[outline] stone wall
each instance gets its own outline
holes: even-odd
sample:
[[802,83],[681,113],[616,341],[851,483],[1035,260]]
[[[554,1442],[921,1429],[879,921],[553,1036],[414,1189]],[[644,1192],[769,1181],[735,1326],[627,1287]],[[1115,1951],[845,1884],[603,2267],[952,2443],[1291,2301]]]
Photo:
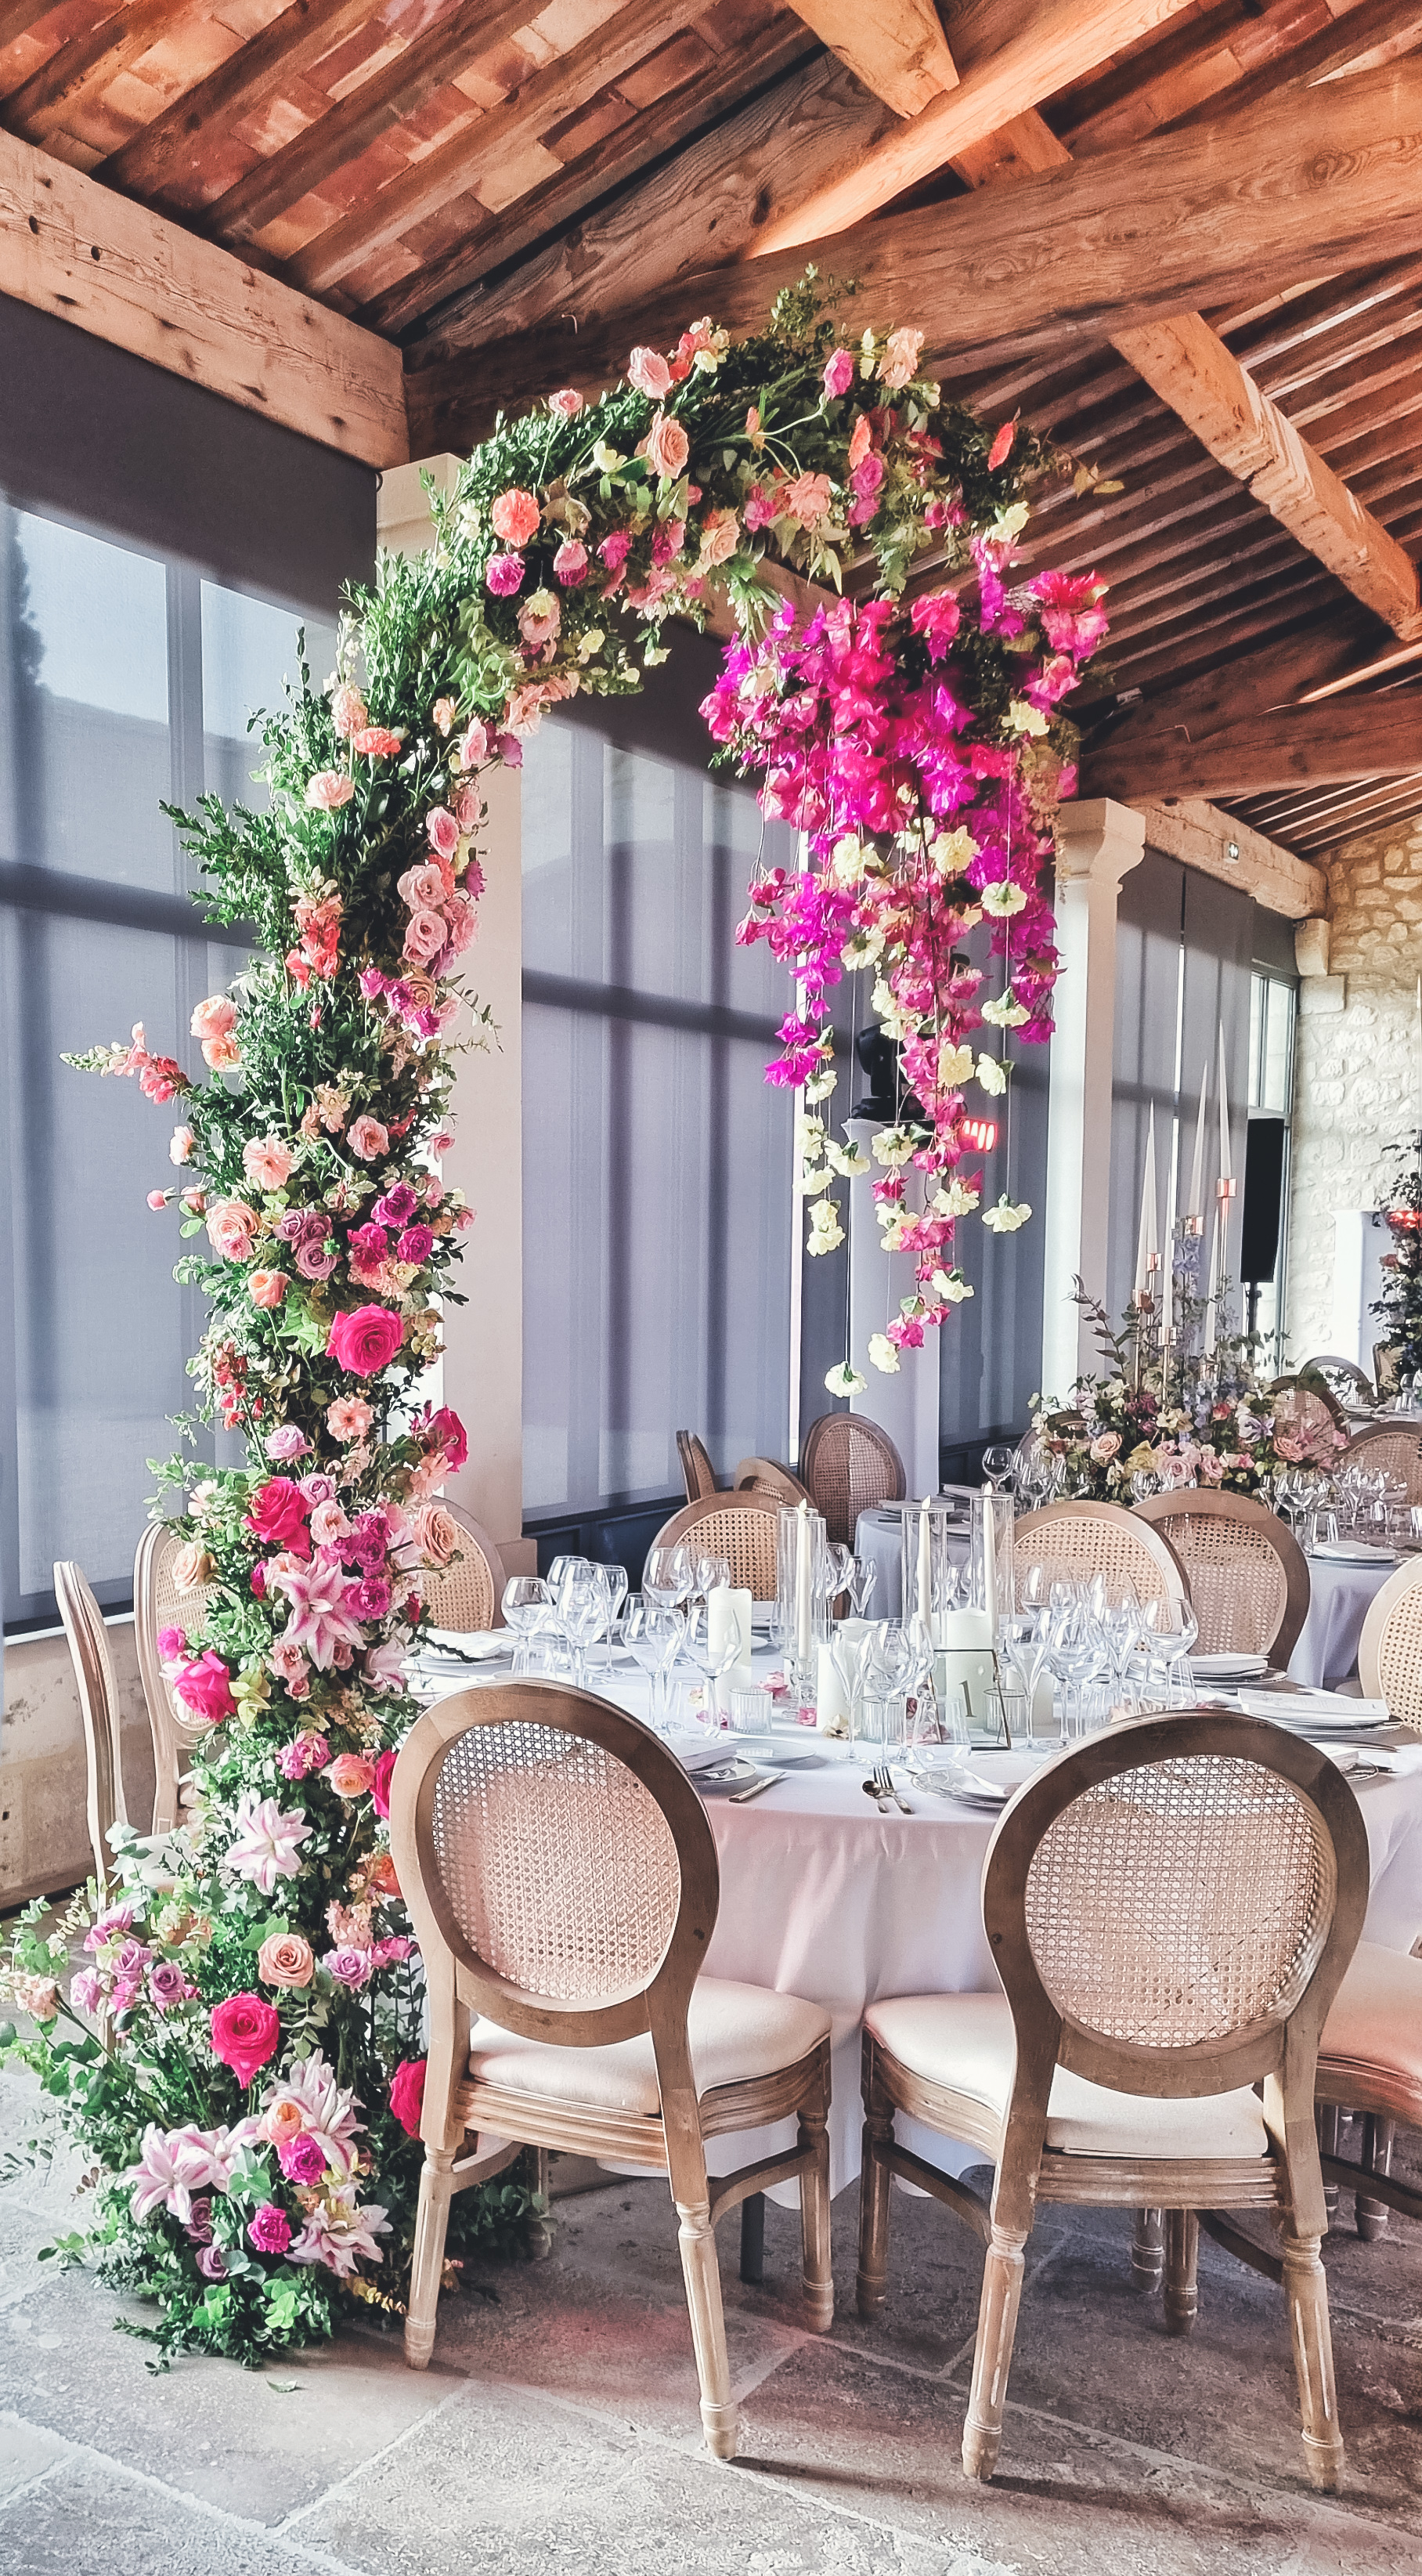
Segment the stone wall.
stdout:
[[[86,1817],[86,1766],[79,1699],[66,1639],[61,1632],[8,1642],[4,1650],[5,1704],[0,1749],[0,1911],[14,1907],[39,1894],[55,1894],[90,1877],[93,1868]],[[137,1662],[132,1618],[106,1622],[122,1713],[122,1767],[129,1818],[145,1832],[151,1822],[154,1787],[153,1751]]]
[[1288,1357],[1293,1363],[1333,1348],[1334,1218],[1339,1211],[1376,1207],[1384,1194],[1391,1148],[1417,1126],[1419,1087],[1417,985],[1422,969],[1422,824],[1421,820],[1346,843],[1327,860],[1330,924],[1328,975],[1305,975],[1301,987],[1296,1059],[1286,1328]]

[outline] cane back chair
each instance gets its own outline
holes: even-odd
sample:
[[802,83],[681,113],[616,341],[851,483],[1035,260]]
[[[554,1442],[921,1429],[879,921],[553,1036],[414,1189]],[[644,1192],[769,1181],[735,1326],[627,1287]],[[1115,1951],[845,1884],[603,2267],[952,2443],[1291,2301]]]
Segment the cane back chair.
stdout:
[[1135,1506],[1132,1517],[1150,1523],[1166,1538],[1186,1572],[1199,1629],[1199,1651],[1262,1654],[1279,1670],[1287,1666],[1307,1614],[1311,1590],[1308,1563],[1297,1541],[1279,1517],[1248,1497],[1203,1490],[1153,1496]]
[[102,1884],[113,1869],[113,1853],[106,1836],[114,1822],[128,1822],[122,1778],[118,1689],[102,1611],[79,1565],[72,1561],[58,1561],[53,1570],[59,1614],[67,1638],[78,1691],[86,1757],[86,1820],[96,1879]]
[[1274,1418],[1278,1426],[1302,1441],[1310,1454],[1330,1464],[1345,1442],[1346,1426],[1342,1407],[1321,1379],[1304,1380],[1300,1375],[1286,1375],[1274,1380],[1266,1391],[1273,1401]]
[[[828,2160],[830,2014],[795,1997],[699,1976],[719,1905],[716,1848],[704,1807],[677,1760],[644,1726],[609,1704],[577,1691],[525,1682],[458,1693],[427,1712],[404,1742],[391,1784],[391,1849],[425,1962],[431,2028],[421,2130],[424,2147],[405,2349],[412,2368],[431,2359],[450,2197],[508,2163],[520,2144],[568,2150],[667,2175],[675,2205],[707,2443],[717,2457],[734,2457],[737,2441],[713,2230],[721,2214],[774,2183],[800,2177],[806,2307],[813,2330],[832,2322]],[[795,2148],[723,2179],[706,2177],[706,2138],[772,2124],[794,2114],[800,2124]]]
[[1378,1391],[1373,1381],[1357,1362],[1337,1355],[1322,1354],[1305,1362],[1299,1373],[1300,1379],[1308,1385],[1320,1379],[1346,1415],[1359,1409],[1370,1410],[1378,1401]]
[[506,1577],[499,1548],[483,1526],[461,1507],[445,1500],[444,1505],[459,1530],[458,1553],[443,1569],[423,1568],[420,1580],[433,1627],[462,1634],[486,1631],[505,1624],[501,1606]]
[[[1342,2464],[1320,2243],[1327,2221],[1313,2112],[1319,2034],[1361,1930],[1368,1892],[1368,1844],[1356,1800],[1328,1755],[1264,1722],[1199,1710],[1121,1723],[1061,1756],[1020,1790],[996,1825],[983,1872],[983,1920],[1006,1994],[932,1995],[877,2001],[865,2014],[863,2084],[865,2110],[858,2294],[862,2314],[884,2307],[891,2175],[916,2180],[974,2227],[988,2246],[962,2459],[969,2475],[989,2479],[996,2466],[1027,2238],[1042,2201],[1165,2210],[1167,2322],[1182,2332],[1193,2323],[1199,2215],[1212,2233],[1284,2284],[1290,2314],[1309,2474],[1316,2487],[1336,2486]],[[986,2150],[996,2163],[991,2205],[896,2144],[897,2112]],[[1284,2238],[1282,2265],[1215,2213],[1247,2207],[1276,2211]]]
[[1371,1475],[1388,1474],[1406,1478],[1409,1505],[1422,1504],[1422,1431],[1414,1424],[1370,1427],[1353,1437],[1338,1463],[1343,1467],[1360,1469]]
[[1413,1558],[1399,1567],[1378,1590],[1366,1613],[1359,1641],[1358,1666],[1363,1696],[1385,1700],[1392,1718],[1422,1733],[1422,1558]]
[[180,1818],[188,1754],[209,1724],[184,1706],[163,1676],[157,1640],[164,1629],[175,1626],[197,1634],[215,1590],[213,1582],[196,1582],[180,1588],[173,1574],[186,1542],[173,1528],[157,1522],[145,1530],[135,1555],[134,1582],[136,1649],[153,1746],[155,1769],[154,1833],[170,1831]]
[[717,1481],[715,1471],[708,1452],[699,1437],[690,1431],[680,1430],[676,1434],[676,1443],[683,1474],[687,1501],[693,1502],[717,1492]]
[[1132,1584],[1140,1602],[1158,1599],[1168,1602],[1178,1623],[1179,1606],[1192,1598],[1188,1574],[1166,1536],[1141,1518],[1139,1512],[1099,1501],[1070,1500],[1045,1505],[1016,1519],[1014,1531],[1014,1573],[1019,1584],[1032,1563],[1049,1567],[1052,1581],[1089,1581],[1099,1574],[1111,1585]]
[[864,1416],[832,1412],[814,1421],[804,1439],[801,1460],[804,1480],[816,1509],[824,1516],[828,1538],[834,1543],[853,1545],[858,1513],[888,1501],[902,1499],[907,1491],[904,1463],[888,1434]]
[[770,1496],[751,1492],[721,1493],[684,1506],[665,1523],[653,1539],[648,1553],[684,1543],[703,1553],[727,1559],[732,1587],[748,1589],[757,1601],[775,1600],[778,1588],[778,1540],[780,1504]]
[[[1325,2182],[1355,2192],[1358,2235],[1369,2241],[1386,2232],[1390,2207],[1422,2220],[1422,2190],[1390,2175],[1397,2125],[1422,2134],[1422,1959],[1362,1941],[1355,1952],[1326,2023],[1320,2045],[1316,2085]],[[1345,2111],[1362,2118],[1360,2163],[1353,2165],[1338,2157],[1339,2115]]]
[[806,1486],[787,1468],[775,1460],[751,1455],[738,1462],[733,1479],[733,1489],[738,1493],[752,1493],[791,1506],[810,1499]]

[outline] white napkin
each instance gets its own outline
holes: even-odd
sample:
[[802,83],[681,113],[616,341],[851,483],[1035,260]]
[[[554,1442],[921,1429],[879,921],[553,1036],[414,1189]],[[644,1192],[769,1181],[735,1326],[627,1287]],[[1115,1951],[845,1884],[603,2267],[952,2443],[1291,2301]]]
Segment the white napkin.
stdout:
[[739,1748],[733,1735],[727,1732],[709,1736],[668,1738],[669,1747],[685,1770],[692,1774],[709,1767],[717,1767],[738,1757]]
[[1344,1694],[1320,1689],[1296,1692],[1253,1692],[1242,1688],[1236,1696],[1244,1713],[1305,1729],[1311,1720],[1316,1722],[1340,1716],[1360,1726],[1369,1721],[1386,1721],[1391,1714],[1386,1700],[1354,1698]]
[[1422,1742],[1396,1747],[1367,1746],[1358,1748],[1358,1759],[1361,1765],[1405,1776],[1422,1770]]

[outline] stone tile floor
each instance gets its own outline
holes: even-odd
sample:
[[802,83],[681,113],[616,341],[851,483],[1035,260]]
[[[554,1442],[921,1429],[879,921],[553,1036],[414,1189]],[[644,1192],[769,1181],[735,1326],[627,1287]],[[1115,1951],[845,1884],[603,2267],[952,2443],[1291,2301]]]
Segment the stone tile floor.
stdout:
[[[888,2321],[866,2327],[853,2313],[854,2190],[834,2207],[840,2316],[828,2339],[803,2332],[796,2300],[797,2222],[771,2208],[763,2289],[735,2279],[735,2221],[725,2229],[724,2276],[733,2373],[743,2409],[743,2457],[720,2467],[701,2451],[674,2227],[664,2184],[641,2179],[560,2203],[551,2258],[488,2270],[470,2295],[446,2301],[434,2367],[422,2377],[403,2369],[398,2341],[374,2327],[260,2374],[201,2360],[154,2374],[142,2344],[111,2330],[119,2303],[82,2274],[35,2263],[37,2249],[68,2222],[69,2176],[56,2170],[0,2185],[0,2569],[10,2576],[363,2576],[772,2576],[1236,2576],[1353,2576],[1422,2566],[1422,2230],[1399,2221],[1372,2247],[1355,2240],[1348,2202],[1327,2253],[1349,2477],[1338,2499],[1315,2498],[1304,2477],[1281,2296],[1214,2247],[1202,2244],[1200,2323],[1189,2342],[1166,2338],[1158,2306],[1131,2288],[1124,2215],[1047,2211],[1032,2244],[998,2480],[987,2490],[965,2481],[957,2459],[980,2277],[976,2243],[936,2206],[896,2195]],[[26,2134],[33,2095],[28,2077],[0,2077],[0,2137]]]

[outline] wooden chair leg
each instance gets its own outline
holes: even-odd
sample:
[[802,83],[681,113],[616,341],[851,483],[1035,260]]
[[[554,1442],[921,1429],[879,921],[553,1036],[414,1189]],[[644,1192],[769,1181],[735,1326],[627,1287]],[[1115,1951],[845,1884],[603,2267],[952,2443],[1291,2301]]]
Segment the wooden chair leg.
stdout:
[[1157,2208],[1147,2208],[1136,2211],[1131,2257],[1133,2285],[1140,2291],[1151,2294],[1159,2291],[1162,2285],[1164,2265],[1164,2212]]
[[815,2150],[815,2163],[800,2176],[803,2283],[808,2322],[813,2332],[826,2332],[833,2322],[834,2296],[831,2262],[829,2159],[826,2107],[800,2111],[798,2145]]
[[[1390,2173],[1396,2124],[1390,2120],[1369,2114],[1365,2123],[1362,2162],[1366,2170],[1386,2176]],[[1355,2221],[1359,2237],[1370,2242],[1383,2235],[1388,2228],[1389,2212],[1386,2204],[1368,2197],[1360,2190],[1355,2201]]]
[[1286,2217],[1283,2238],[1283,2284],[1289,2308],[1290,2325],[1299,2389],[1305,2454],[1309,2477],[1316,2490],[1333,2491],[1339,2484],[1344,2461],[1344,2447],[1338,2425],[1326,2280],[1320,2254],[1320,2237],[1291,2235]]
[[1181,2337],[1192,2332],[1198,2311],[1197,2269],[1199,2228],[1197,2212],[1190,2210],[1171,2210],[1164,2213],[1164,2303],[1167,2332]]
[[1025,2231],[1010,2231],[994,2224],[985,2264],[971,2387],[962,2443],[963,2466],[967,2475],[985,2483],[994,2475],[1000,2447],[1002,2419],[1024,2271]]
[[732,2400],[716,2244],[710,2220],[709,2200],[694,2204],[677,2202],[680,2250],[700,2388],[700,2411],[708,2447],[717,2459],[735,2458],[738,2435],[738,2410]]
[[431,2359],[436,2330],[436,2315],[453,2187],[455,2151],[427,2148],[419,2185],[410,2292],[404,2336],[404,2353],[408,2367],[424,2370]]
[[875,2101],[867,2105],[862,2137],[857,2278],[856,2289],[858,2313],[865,2319],[880,2314],[886,2305],[886,2291],[891,2175],[883,2154],[893,2141],[893,2110]]

